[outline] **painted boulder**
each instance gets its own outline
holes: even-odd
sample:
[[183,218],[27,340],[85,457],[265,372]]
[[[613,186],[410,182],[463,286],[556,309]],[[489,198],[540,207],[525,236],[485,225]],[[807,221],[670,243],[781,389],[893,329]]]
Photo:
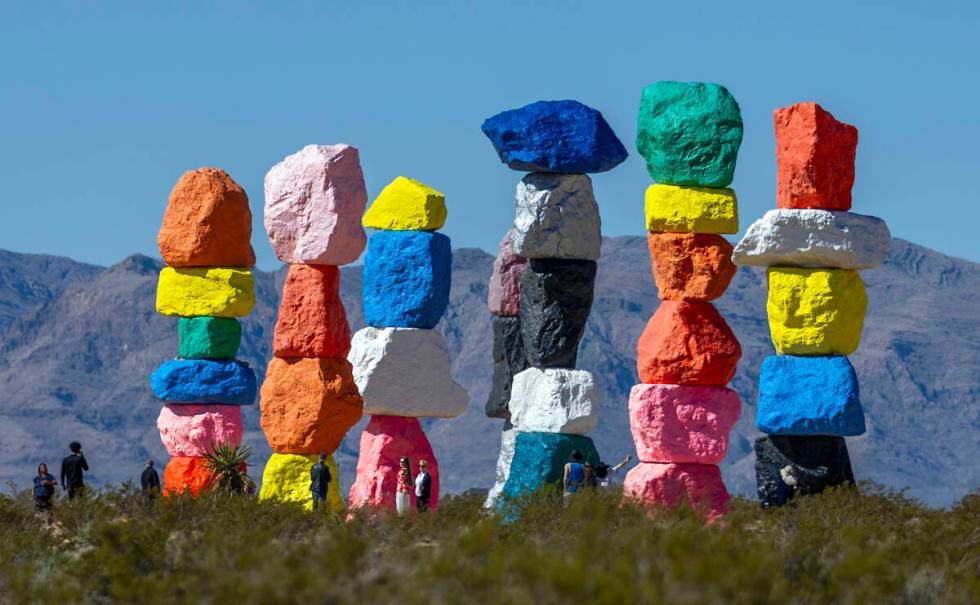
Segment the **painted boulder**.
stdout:
[[654,508],[671,508],[679,506],[694,506],[711,521],[727,513],[727,505],[731,498],[725,486],[718,466],[705,464],[666,464],[643,462],[632,468],[625,477],[623,487],[625,497]]
[[758,496],[763,507],[781,506],[797,495],[816,494],[830,487],[854,484],[854,477],[844,437],[834,436],[780,436],[774,435],[756,438],[754,449],[756,458],[755,465]]
[[362,275],[362,289],[364,320],[368,326],[434,329],[448,306],[451,277],[452,256],[450,239],[443,234],[419,231],[380,231],[373,234],[369,243]]
[[540,432],[574,434],[584,434],[594,429],[598,421],[597,413],[600,396],[592,374],[584,370],[553,368],[544,369],[532,367],[521,372],[514,377],[509,406],[511,421],[514,427],[521,432]]
[[156,297],[156,311],[165,316],[188,317],[198,316],[237,317],[248,315],[255,305],[254,283],[251,271],[243,269],[229,268],[180,268],[166,267],[160,272]]
[[[259,494],[259,499],[302,504],[306,510],[312,510],[311,479],[311,467],[318,462],[318,456],[273,453],[268,460],[263,471],[261,488]],[[332,479],[327,487],[326,504],[329,509],[337,513],[345,511],[345,503],[341,494],[339,469],[332,455],[328,456],[325,462],[329,470]]]
[[237,445],[241,442],[244,432],[243,418],[240,406],[218,405],[171,404],[163,406],[157,420],[157,427],[163,444],[171,456],[200,456],[212,450],[213,445]]
[[320,357],[344,358],[349,351],[351,335],[340,293],[340,273],[338,267],[319,265],[290,265],[284,285],[273,337],[273,354],[278,357]]
[[578,348],[591,310],[596,272],[595,261],[562,259],[532,259],[522,278],[521,293],[521,329],[526,357],[530,366],[575,368]]
[[513,246],[514,230],[510,229],[500,242],[498,254],[494,262],[488,288],[488,307],[491,313],[499,317],[511,317],[519,315],[520,293],[520,285],[523,274],[527,267],[527,259],[514,253]]
[[601,221],[590,178],[583,174],[561,174],[533,173],[524,177],[517,187],[513,247],[516,254],[531,259],[567,258],[571,259],[596,260],[600,257],[601,239]]
[[509,476],[514,453],[517,431],[509,422],[505,422],[501,435],[501,444],[496,466],[495,480],[494,484],[489,491],[483,507],[490,510],[496,506],[502,494],[505,485]]
[[581,453],[584,461],[596,465],[601,461],[591,439],[582,435],[536,432],[530,433],[518,432],[515,442],[514,453],[511,463],[509,475],[502,492],[504,499],[515,499],[546,487],[561,488],[565,464],[569,462],[574,451]]
[[490,390],[485,407],[486,416],[491,417],[510,419],[509,405],[514,376],[523,371],[529,367],[521,334],[520,317],[516,317],[494,317],[492,321],[492,333],[493,343],[492,347],[493,367]]
[[696,233],[712,234],[735,233],[739,230],[737,198],[733,190],[725,188],[716,188],[655,184],[648,187],[645,196],[646,231],[655,232]]
[[720,235],[695,233],[648,233],[648,243],[652,264],[652,270],[661,300],[709,301],[719,298],[725,291],[736,272],[736,268],[731,259],[732,245]]
[[249,405],[254,402],[257,388],[257,380],[254,372],[248,365],[238,361],[190,360],[177,359],[164,362],[150,376],[151,388],[155,396],[164,402],[210,404]]
[[865,420],[860,402],[857,376],[848,359],[842,356],[828,356],[806,357],[782,355],[767,357],[762,364],[759,377],[759,394],[756,413],[756,426],[761,432],[772,435],[819,435],[857,436],[865,433]]
[[851,355],[859,346],[867,304],[867,297],[864,284],[858,272],[851,270],[772,267],[767,270],[768,286],[767,312],[772,340],[777,353],[789,355]]
[[193,456],[177,456],[171,458],[164,471],[163,484],[163,494],[171,496],[187,492],[197,497],[215,484],[215,478],[212,472],[208,467],[204,458]]
[[185,359],[234,359],[240,345],[242,330],[241,325],[235,318],[227,318],[203,316],[196,317],[181,317],[178,322],[179,348],[178,356]]
[[443,227],[447,217],[447,211],[444,194],[418,181],[400,176],[383,189],[363,217],[362,223],[366,227],[381,230],[403,230],[434,231]]

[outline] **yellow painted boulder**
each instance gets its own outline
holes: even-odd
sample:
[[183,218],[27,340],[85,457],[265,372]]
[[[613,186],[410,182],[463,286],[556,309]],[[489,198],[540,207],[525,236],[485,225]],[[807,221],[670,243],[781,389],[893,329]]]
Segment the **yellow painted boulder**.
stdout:
[[865,287],[859,274],[856,270],[771,267],[768,271],[768,294],[767,309],[772,340],[778,353],[793,355],[824,355],[828,354],[851,355],[859,345],[867,303]]
[[717,188],[653,184],[646,191],[645,202],[647,230],[651,232],[699,233],[719,234],[738,232],[738,219],[737,200],[734,190],[727,188]]
[[444,225],[447,215],[444,195],[436,190],[418,181],[399,176],[383,189],[363,217],[363,223],[365,227],[382,230],[405,230],[434,231],[439,229]]
[[[269,499],[285,502],[297,502],[303,504],[306,510],[312,510],[311,479],[310,474],[311,466],[317,462],[318,456],[273,453],[265,465],[259,497],[264,500]],[[329,455],[326,460],[332,479],[328,486],[326,502],[330,509],[339,513],[345,511],[345,503],[340,492],[338,467],[333,457]]]
[[199,316],[226,317],[238,317],[248,315],[255,305],[254,283],[251,272],[247,269],[233,268],[181,268],[165,267],[160,273],[157,291],[156,306],[158,313],[168,316],[188,317]]

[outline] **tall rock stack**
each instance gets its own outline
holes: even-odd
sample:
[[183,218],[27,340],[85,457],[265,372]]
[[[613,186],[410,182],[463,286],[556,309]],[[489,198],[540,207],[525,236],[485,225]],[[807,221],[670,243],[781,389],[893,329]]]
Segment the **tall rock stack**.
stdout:
[[597,424],[598,391],[591,373],[575,369],[578,348],[592,305],[594,283],[601,244],[600,215],[588,173],[609,171],[624,160],[628,153],[599,112],[576,101],[541,101],[488,118],[481,127],[503,162],[514,170],[530,171],[517,186],[515,227],[502,244],[491,282],[490,308],[494,315],[494,385],[486,408],[489,416],[507,418],[498,468],[498,484],[491,495],[490,504],[499,493],[510,499],[562,480],[563,467],[575,449],[594,465],[600,460],[588,433]]
[[273,338],[273,352],[260,393],[261,424],[273,452],[264,470],[260,498],[301,502],[311,509],[310,468],[320,454],[325,454],[332,476],[326,500],[332,511],[344,510],[337,466],[332,455],[349,429],[361,419],[363,406],[347,357],[352,339],[340,293],[340,266],[358,260],[368,240],[360,222],[368,198],[356,147],[341,144],[332,146],[309,145],[271,168],[265,178],[265,227],[272,247],[279,259],[289,264]]
[[856,374],[847,357],[859,344],[867,302],[864,284],[857,270],[880,266],[890,244],[890,232],[882,219],[849,212],[858,134],[856,127],[841,122],[815,103],[801,103],[775,111],[778,173],[777,207],[752,224],[734,250],[734,262],[739,265],[767,266],[768,294],[767,309],[772,340],[777,354],[764,360],[760,371],[756,426],[766,435],[755,442],[758,496],[765,507],[782,505],[796,493],[809,494],[854,480],[844,437],[864,434],[865,424]]
[[151,389],[164,403],[157,421],[162,442],[171,457],[164,474],[164,493],[190,492],[196,495],[213,482],[202,456],[215,445],[239,445],[244,432],[241,406],[254,403],[257,381],[252,369],[236,359],[242,329],[236,318],[249,314],[255,301],[251,270],[256,260],[250,243],[252,218],[245,191],[223,170],[208,167],[184,173],[172,191],[157,240],[159,250],[166,265],[159,277],[156,304],[158,313],[178,318],[178,357],[161,365],[151,376]]
[[738,104],[726,88],[717,84],[660,81],[643,89],[638,116],[637,149],[646,161],[649,174],[656,181],[646,192],[646,225],[654,279],[662,302],[638,340],[637,369],[641,383],[632,388],[629,400],[630,421],[639,462],[625,477],[624,490],[630,497],[655,507],[671,507],[686,502],[702,507],[710,519],[724,513],[729,498],[718,465],[727,453],[729,434],[740,415],[741,403],[737,392],[725,386],[734,375],[742,350],[730,328],[711,302],[721,296],[735,273],[731,246],[720,234],[738,232],[737,198],[730,186],[742,137],[742,122]]
[[[469,400],[466,390],[452,379],[448,348],[441,334],[434,329],[448,307],[452,259],[450,238],[436,231],[444,225],[447,215],[444,195],[416,180],[398,177],[380,193],[363,218],[363,226],[377,230],[370,238],[363,271],[362,290],[365,328],[355,334],[348,358],[353,365],[355,380],[365,401],[364,411],[372,417],[361,437],[356,480],[349,493],[350,507],[394,508],[400,458],[408,457],[414,475],[422,458],[427,461],[432,484],[429,508],[438,508],[439,465],[419,419],[424,417],[453,418],[466,410]],[[414,489],[410,497],[415,507]]]

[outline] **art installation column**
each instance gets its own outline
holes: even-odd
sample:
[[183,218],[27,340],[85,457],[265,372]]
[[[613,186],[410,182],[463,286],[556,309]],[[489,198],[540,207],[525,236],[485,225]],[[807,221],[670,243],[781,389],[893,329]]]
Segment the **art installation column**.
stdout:
[[[436,231],[445,224],[447,213],[444,195],[420,182],[399,176],[381,192],[363,218],[364,226],[377,230],[370,238],[362,276],[362,291],[365,328],[356,332],[348,358],[353,365],[356,382],[365,401],[364,411],[372,417],[361,437],[356,480],[349,493],[349,506],[394,509],[400,458],[408,457],[414,479],[420,460],[426,460],[432,484],[429,508],[438,508],[439,465],[419,419],[425,417],[452,418],[464,412],[470,400],[464,388],[452,379],[448,348],[440,332],[435,330],[448,305],[451,281],[452,257],[450,238]],[[415,508],[414,489],[410,501]]]
[[725,386],[733,377],[742,351],[731,329],[710,301],[722,296],[736,270],[731,260],[732,247],[720,234],[738,232],[737,200],[731,184],[742,136],[742,122],[738,104],[726,88],[717,84],[661,81],[644,88],[641,96],[636,144],[655,183],[646,192],[646,227],[654,277],[661,302],[638,341],[637,370],[641,383],[632,388],[629,400],[630,424],[640,463],[628,472],[623,485],[627,496],[655,507],[671,507],[686,502],[702,507],[710,519],[724,513],[729,497],[718,466],[727,453],[729,434],[741,413],[739,394]]
[[340,294],[340,266],[358,260],[368,240],[360,224],[367,196],[357,148],[344,144],[331,146],[309,145],[271,168],[265,178],[265,228],[278,259],[289,264],[273,338],[273,352],[260,393],[261,424],[273,452],[264,470],[260,498],[302,502],[311,509],[310,469],[320,453],[326,455],[332,477],[325,502],[334,511],[344,510],[337,465],[332,456],[349,429],[361,419],[363,406],[347,356],[352,338]]
[[171,457],[164,474],[164,491],[169,494],[188,490],[196,496],[213,481],[202,456],[215,445],[239,445],[244,432],[241,406],[254,403],[256,392],[256,376],[246,363],[235,360],[243,330],[235,318],[247,315],[255,305],[254,288],[251,270],[256,260],[250,243],[252,218],[245,191],[222,169],[203,168],[185,173],[172,190],[156,242],[166,266],[159,276],[156,303],[158,313],[178,318],[178,358],[164,363],[150,376],[153,393],[164,402],[157,423],[162,442]]
[[777,355],[765,358],[760,371],[756,426],[766,435],[755,442],[758,497],[764,506],[781,506],[795,494],[812,494],[831,486],[855,482],[844,437],[864,434],[865,420],[860,402],[857,375],[847,358],[859,345],[867,303],[865,288],[858,271],[882,264],[892,238],[883,219],[850,213],[858,130],[853,126],[840,122],[816,103],[801,103],[774,111],[778,171],[776,208],[751,225],[735,249],[734,262],[742,266],[767,266],[768,294],[767,308],[771,336]]
[[515,170],[530,171],[517,186],[514,231],[505,238],[491,281],[490,307],[494,315],[494,382],[486,410],[490,416],[508,418],[515,431],[512,455],[506,424],[498,469],[498,483],[487,502],[492,505],[499,493],[510,499],[562,481],[563,466],[577,449],[588,463],[596,464],[600,461],[592,440],[584,435],[596,426],[599,394],[592,373],[575,369],[578,348],[592,305],[596,265],[601,246],[600,215],[588,173],[609,171],[624,160],[628,153],[599,112],[576,101],[540,101],[518,109],[503,112],[485,120],[482,128],[503,163]]

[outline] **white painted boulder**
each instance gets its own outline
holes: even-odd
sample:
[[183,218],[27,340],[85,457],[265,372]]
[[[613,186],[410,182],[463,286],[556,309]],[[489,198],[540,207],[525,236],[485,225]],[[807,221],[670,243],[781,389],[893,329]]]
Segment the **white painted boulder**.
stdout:
[[531,259],[559,258],[564,259],[597,260],[600,256],[601,240],[601,227],[599,210],[594,196],[591,179],[585,174],[532,173],[525,176],[517,187],[513,245],[515,255]]
[[596,427],[599,396],[593,375],[587,371],[558,368],[536,368],[532,367],[514,376],[510,402],[511,422],[518,431],[575,434],[584,434]]
[[514,455],[515,446],[517,431],[510,423],[505,421],[501,436],[501,445],[496,467],[495,482],[489,491],[483,507],[490,509],[495,507],[503,491],[504,486],[509,478],[511,465]]

